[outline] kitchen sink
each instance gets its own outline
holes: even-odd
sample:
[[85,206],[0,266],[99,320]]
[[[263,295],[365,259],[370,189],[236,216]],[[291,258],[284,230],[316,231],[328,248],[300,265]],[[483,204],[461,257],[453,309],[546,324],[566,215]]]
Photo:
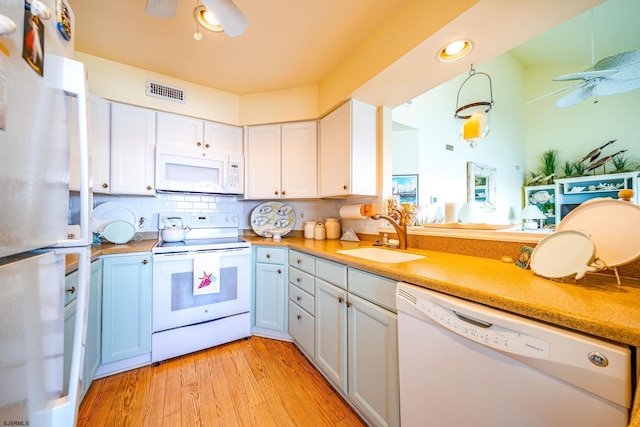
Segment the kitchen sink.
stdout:
[[387,263],[398,263],[411,261],[425,258],[425,256],[379,248],[356,248],[358,249],[338,250],[337,252],[342,254],[349,255],[373,261]]

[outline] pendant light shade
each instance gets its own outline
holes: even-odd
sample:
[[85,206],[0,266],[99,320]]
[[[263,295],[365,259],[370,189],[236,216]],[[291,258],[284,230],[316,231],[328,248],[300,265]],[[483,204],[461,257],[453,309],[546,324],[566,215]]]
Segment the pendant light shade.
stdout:
[[[457,133],[459,138],[464,142],[468,142],[473,149],[477,144],[488,135],[490,128],[491,110],[494,104],[492,93],[492,85],[490,76],[483,72],[477,72],[476,72],[472,65],[469,74],[458,90],[455,115]],[[485,76],[488,81],[488,101],[479,101],[460,106],[460,94],[465,84],[474,76]]]

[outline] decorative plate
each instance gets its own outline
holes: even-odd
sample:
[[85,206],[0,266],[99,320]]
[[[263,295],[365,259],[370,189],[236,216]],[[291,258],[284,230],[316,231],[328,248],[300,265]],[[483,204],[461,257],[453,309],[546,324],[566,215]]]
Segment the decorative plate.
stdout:
[[264,237],[272,237],[271,229],[275,231],[281,236],[287,234],[293,227],[295,223],[295,210],[289,205],[275,201],[271,201],[260,204],[252,211],[250,221],[253,231],[257,234]]
[[558,231],[542,239],[534,249],[531,257],[530,268],[538,275],[547,278],[562,278],[574,275],[576,279],[582,278],[586,272],[594,270],[591,265],[595,258],[596,250],[594,243],[587,234],[574,230],[569,230],[565,231]]
[[579,230],[588,234],[595,244],[597,251],[597,257],[609,267],[624,265],[640,258],[640,226],[640,207],[626,201],[608,198],[596,198],[585,202],[567,214],[557,226],[556,231],[571,230]]
[[542,204],[547,203],[551,198],[551,194],[546,191],[538,191],[531,196],[531,201],[535,203]]
[[100,232],[105,225],[113,221],[125,221],[133,225],[134,229],[137,230],[139,217],[134,206],[127,203],[121,202],[105,202],[95,207],[92,216],[92,232]]

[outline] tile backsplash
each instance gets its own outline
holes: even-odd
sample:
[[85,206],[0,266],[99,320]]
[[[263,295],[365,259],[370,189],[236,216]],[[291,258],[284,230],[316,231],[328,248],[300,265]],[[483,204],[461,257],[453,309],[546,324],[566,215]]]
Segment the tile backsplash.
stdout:
[[[140,196],[120,196],[95,194],[93,200],[93,207],[111,201],[127,203],[133,207],[138,216],[146,218],[140,231],[158,231],[158,212],[188,212],[227,211],[238,212],[240,220],[239,227],[242,230],[252,230],[250,223],[251,213],[255,207],[264,202],[264,200],[241,200],[234,196],[199,195],[195,194],[158,194],[154,197]],[[322,222],[328,217],[339,217],[339,210],[342,205],[348,203],[354,203],[354,201],[328,199],[326,200],[291,200],[283,201],[292,206],[296,213],[296,220],[293,230],[303,230],[303,222],[310,220]],[[367,220],[341,220],[342,228],[354,228],[358,233],[377,234],[377,226],[380,225],[377,221]],[[79,223],[79,198],[77,193],[72,193],[70,197],[69,219],[71,223]],[[371,198],[365,202],[371,204]]]

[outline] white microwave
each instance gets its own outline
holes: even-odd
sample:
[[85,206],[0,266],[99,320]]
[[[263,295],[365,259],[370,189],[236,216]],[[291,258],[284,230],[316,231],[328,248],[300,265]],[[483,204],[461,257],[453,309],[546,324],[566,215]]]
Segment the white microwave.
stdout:
[[174,148],[156,146],[156,190],[162,192],[176,192],[222,194],[244,194],[244,156],[223,152],[207,152],[206,156],[199,154],[183,152]]

